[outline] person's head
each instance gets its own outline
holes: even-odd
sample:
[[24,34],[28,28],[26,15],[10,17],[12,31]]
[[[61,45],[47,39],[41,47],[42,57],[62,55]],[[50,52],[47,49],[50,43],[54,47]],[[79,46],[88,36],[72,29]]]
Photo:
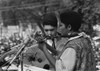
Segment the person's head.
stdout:
[[60,18],[61,22],[66,26],[64,27],[68,30],[66,31],[73,31],[78,32],[80,27],[81,27],[82,19],[81,15],[79,13],[72,11],[67,11],[69,12],[65,11],[60,14]]
[[43,20],[42,24],[44,29],[46,33],[46,35],[51,35],[55,34],[57,27],[57,19],[55,13],[48,13],[43,15]]

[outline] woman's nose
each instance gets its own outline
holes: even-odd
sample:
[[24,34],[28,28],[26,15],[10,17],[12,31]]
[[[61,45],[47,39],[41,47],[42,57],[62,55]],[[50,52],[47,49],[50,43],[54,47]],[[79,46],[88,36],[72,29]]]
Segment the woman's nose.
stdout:
[[48,31],[48,35],[52,34],[51,33],[51,31]]

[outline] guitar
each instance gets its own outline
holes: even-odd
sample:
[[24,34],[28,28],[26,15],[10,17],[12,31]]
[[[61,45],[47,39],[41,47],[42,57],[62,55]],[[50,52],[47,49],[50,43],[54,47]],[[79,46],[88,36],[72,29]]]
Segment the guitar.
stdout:
[[[51,66],[49,62],[46,58],[43,52],[38,48],[37,49],[37,45],[34,45],[30,47],[26,50],[25,51],[24,53],[23,64],[25,64],[38,67],[40,68],[44,68],[46,64],[48,66],[49,64],[49,67],[46,67],[47,68],[51,68]],[[11,58],[16,55],[16,52],[17,54],[18,50],[12,50],[10,51],[9,51],[5,53],[2,55],[1,54],[0,60],[3,61],[1,60],[5,60],[8,61],[1,66],[2,67],[7,66],[5,64],[10,62]],[[35,57],[35,61],[33,58],[29,61],[29,57],[31,56]],[[32,54],[27,54],[30,53]],[[35,46],[35,47],[34,48],[34,46]],[[9,59],[9,57],[10,57],[10,58]],[[16,62],[16,59],[15,60]]]
[[[50,71],[52,70],[48,70],[34,66],[24,64],[23,67],[23,71]],[[8,71],[21,71],[21,65],[18,66],[18,67],[12,64],[8,69]],[[6,66],[1,68],[3,69],[1,70],[5,71],[6,70]]]

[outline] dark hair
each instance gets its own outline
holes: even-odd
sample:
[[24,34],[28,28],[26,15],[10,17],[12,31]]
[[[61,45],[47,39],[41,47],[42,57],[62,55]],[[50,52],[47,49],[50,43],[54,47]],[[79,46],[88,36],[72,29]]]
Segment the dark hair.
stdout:
[[43,26],[46,25],[50,25],[54,27],[57,27],[57,19],[55,13],[46,13],[48,14],[44,14],[43,17],[43,23],[42,21]]
[[66,27],[69,25],[71,25],[71,30],[78,31],[81,26],[82,20],[82,18],[80,14],[76,12],[72,11],[68,11],[68,12],[65,11],[61,13],[60,16],[61,22],[65,24],[65,28]]

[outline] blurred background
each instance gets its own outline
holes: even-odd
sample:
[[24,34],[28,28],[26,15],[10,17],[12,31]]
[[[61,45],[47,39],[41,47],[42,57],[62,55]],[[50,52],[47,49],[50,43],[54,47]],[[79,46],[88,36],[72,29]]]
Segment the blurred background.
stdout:
[[[36,24],[41,22],[42,15],[46,13],[52,12],[59,13],[63,11],[64,10],[73,10],[78,12],[83,16],[83,20],[82,27],[79,29],[85,32],[89,35],[91,36],[95,43],[95,47],[93,48],[94,50],[97,63],[97,70],[100,71],[99,68],[100,70],[100,0],[0,0],[0,54],[4,53],[10,50],[11,50],[11,48],[23,42],[31,33],[35,33],[36,31],[40,31],[39,27]],[[40,61],[41,63],[41,59],[43,60],[45,58],[46,59],[43,53],[40,50],[36,48],[29,48],[27,52],[26,52],[28,57],[29,56],[28,60],[27,58],[25,59],[25,63],[27,59],[29,63],[30,61],[31,63],[28,64],[35,65],[39,67],[43,67],[41,64],[34,62],[32,64],[30,57],[33,56],[33,60],[34,60],[34,56],[37,55],[37,59],[40,58],[41,58]],[[43,59],[40,54],[42,53],[44,57]],[[46,60],[46,64],[48,64],[50,63]],[[28,55],[29,52],[30,55]]]

